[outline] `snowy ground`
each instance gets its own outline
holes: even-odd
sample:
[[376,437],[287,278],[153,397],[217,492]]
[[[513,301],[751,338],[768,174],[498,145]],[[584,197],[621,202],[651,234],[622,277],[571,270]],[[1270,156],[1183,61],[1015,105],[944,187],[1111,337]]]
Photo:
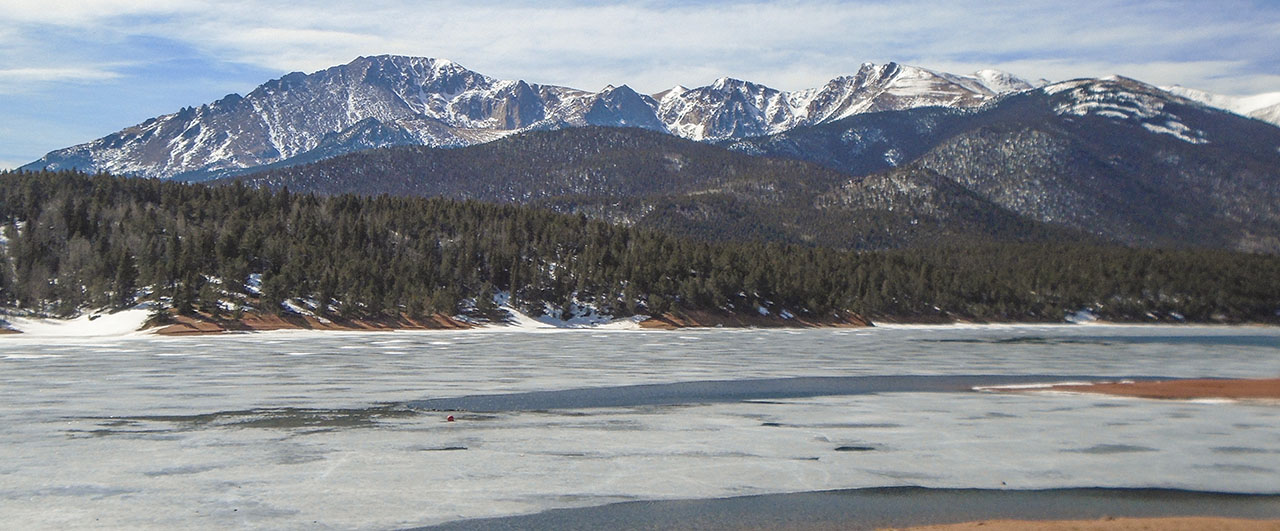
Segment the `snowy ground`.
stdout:
[[149,310],[139,308],[112,313],[93,313],[84,315],[74,319],[40,319],[11,317],[7,319],[11,328],[22,332],[26,338],[96,338],[127,337],[146,333],[140,331],[149,314]]
[[647,317],[641,316],[630,318],[615,319],[611,317],[594,314],[567,319],[560,319],[546,315],[535,318],[506,305],[499,307],[507,312],[511,317],[508,322],[487,325],[483,328],[495,330],[507,330],[514,329],[531,331],[538,330],[580,329],[621,330],[636,330],[640,328],[638,323]]

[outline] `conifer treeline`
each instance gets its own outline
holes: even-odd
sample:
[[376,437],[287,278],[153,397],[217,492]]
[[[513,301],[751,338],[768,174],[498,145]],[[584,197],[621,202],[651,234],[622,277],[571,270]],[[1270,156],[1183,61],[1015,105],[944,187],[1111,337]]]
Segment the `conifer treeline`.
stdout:
[[180,311],[228,312],[247,307],[277,313],[291,299],[317,300],[320,312],[349,318],[454,313],[465,299],[479,299],[482,307],[496,291],[507,291],[527,311],[566,308],[576,299],[618,316],[688,309],[757,312],[759,307],[817,317],[854,311],[873,318],[927,319],[940,316],[992,320],[1060,320],[1069,312],[1089,307],[1105,318],[1130,321],[1184,317],[1193,321],[1275,321],[1280,307],[1280,257],[1211,250],[1157,250],[1060,244],[1012,244],[870,252],[850,252],[773,243],[709,243],[516,206],[417,198],[300,195],[234,185],[210,186],[63,172],[19,172],[0,175],[0,229],[6,240],[0,258],[0,304],[67,316],[85,308],[126,307],[143,299],[168,301]]

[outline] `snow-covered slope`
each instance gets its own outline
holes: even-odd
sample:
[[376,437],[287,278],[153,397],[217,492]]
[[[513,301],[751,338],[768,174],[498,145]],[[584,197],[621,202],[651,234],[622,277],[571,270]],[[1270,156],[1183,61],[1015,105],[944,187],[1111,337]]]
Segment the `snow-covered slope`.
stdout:
[[1169,93],[1244,116],[1261,120],[1275,125],[1280,126],[1280,92],[1265,93],[1249,96],[1238,96],[1222,95],[1175,85],[1161,88]]
[[586,105],[580,101],[594,95],[562,87],[529,85],[523,82],[492,79],[445,60],[388,56],[363,58],[312,74],[293,73],[264,84],[244,97],[233,94],[211,104],[158,117],[89,143],[53,152],[30,166],[60,168],[72,166],[152,177],[171,177],[253,167],[285,160],[316,148],[328,138],[357,137],[368,141],[370,136],[349,131],[353,126],[363,130],[385,128],[396,143],[409,142],[435,146],[464,145],[491,140],[511,132],[536,126],[560,109]]
[[51,152],[25,168],[101,170],[157,178],[201,179],[267,165],[310,161],[356,150],[389,145],[460,146],[486,142],[520,131],[592,125],[643,127],[698,140],[733,138],[776,133],[803,125],[823,123],[861,113],[929,106],[974,107],[1002,94],[1033,88],[1032,84],[1002,72],[986,70],[964,77],[893,63],[882,65],[864,64],[855,75],[838,77],[819,88],[788,92],[726,77],[694,90],[678,87],[652,96],[642,95],[624,85],[591,92],[564,87],[490,78],[443,59],[390,56],[365,57],[312,74],[293,73],[264,84],[245,96],[233,94],[215,102],[158,117],[91,142]]
[[1280,126],[1280,103],[1261,108],[1260,108],[1250,112],[1248,116],[1253,118],[1279,126]]
[[679,87],[655,95],[659,102],[658,116],[673,134],[696,140],[717,140],[779,133],[800,126],[824,123],[867,112],[898,110],[927,106],[974,107],[1002,94],[1034,88],[1032,84],[1004,72],[985,70],[970,76],[948,74],[896,63],[880,65],[865,63],[855,75],[836,77],[821,87],[791,92],[780,91],[753,83],[723,77],[711,85],[694,89]]
[[1040,89],[1053,97],[1055,112],[1060,115],[1094,116],[1133,123],[1153,133],[1168,135],[1191,144],[1204,144],[1210,141],[1204,132],[1189,126],[1168,108],[1172,105],[1192,102],[1187,99],[1175,96],[1154,86],[1119,76],[1112,76],[1104,79],[1079,79],[1049,85]]

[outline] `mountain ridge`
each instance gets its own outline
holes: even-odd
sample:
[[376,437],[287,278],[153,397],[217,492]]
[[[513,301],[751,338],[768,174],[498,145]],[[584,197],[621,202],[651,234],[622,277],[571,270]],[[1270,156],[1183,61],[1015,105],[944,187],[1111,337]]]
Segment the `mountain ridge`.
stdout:
[[[593,125],[642,127],[700,141],[769,134],[867,112],[939,105],[964,108],[977,106],[1003,93],[1031,88],[1032,84],[1004,72],[984,71],[968,77],[895,63],[862,65],[856,74],[836,77],[821,87],[794,91],[782,91],[746,81],[723,78],[700,88],[677,87],[651,95],[642,95],[625,85],[609,86],[599,92],[491,78],[448,60],[385,55],[366,57],[309,74],[295,72],[267,82],[243,96],[233,93],[216,101],[151,119],[96,140],[51,152],[23,169],[106,171],[145,177],[201,180],[298,158],[303,162],[330,153],[401,144],[453,147],[481,143],[522,131]],[[344,138],[357,139],[347,145],[335,140]]]

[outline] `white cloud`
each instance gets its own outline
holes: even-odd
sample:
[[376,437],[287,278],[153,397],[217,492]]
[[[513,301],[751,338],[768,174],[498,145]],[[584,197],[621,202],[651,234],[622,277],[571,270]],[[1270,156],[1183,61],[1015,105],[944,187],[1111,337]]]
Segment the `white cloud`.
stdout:
[[105,20],[127,17],[184,14],[196,14],[205,4],[181,0],[4,0],[5,18],[11,23],[59,25],[64,26],[98,26]]
[[[375,2],[360,9],[324,2],[263,9],[248,1],[224,3],[193,20],[178,18],[156,22],[151,29],[187,41],[210,55],[283,71],[312,71],[366,55],[385,53],[447,57],[489,75],[590,88],[623,82],[649,92],[680,84],[701,84],[721,75],[749,78],[784,88],[810,87],[838,74],[852,72],[861,62],[897,60],[934,68],[966,58],[977,67],[1024,61],[1056,62],[1055,77],[1087,76],[1095,65],[1112,65],[1108,72],[1145,64],[1198,64],[1222,57],[1168,57],[1215,42],[1268,30],[1266,18],[1228,17],[1216,20],[1187,13],[1175,4],[1161,8],[1115,1],[1085,0],[1067,8],[1031,2],[939,2],[856,3],[809,0],[782,3],[732,2],[698,5],[525,5]],[[1227,86],[1221,78],[1202,78],[1205,83]],[[1234,58],[1247,65],[1247,55]]]
[[[1121,69],[1153,63],[1194,65],[1230,57],[1248,68],[1248,38],[1254,34],[1253,55],[1266,54],[1280,24],[1273,9],[1261,16],[1231,13],[1232,2],[1207,15],[1176,1],[1156,4],[1109,0],[1077,0],[1072,3],[995,0],[875,2],[800,0],[786,2],[642,3],[543,3],[535,7],[515,2],[468,3],[373,0],[357,6],[334,0],[281,4],[245,0],[205,1],[96,0],[85,2],[10,0],[13,21],[93,28],[108,39],[142,34],[184,43],[208,57],[281,71],[313,71],[349,61],[357,56],[385,53],[447,57],[488,75],[589,88],[624,82],[650,93],[676,84],[697,85],[726,74],[791,89],[816,85],[836,75],[852,72],[861,62],[895,60],[938,69],[957,62],[982,67],[1039,62],[1058,65],[1048,70],[1055,78],[1088,75],[1098,65],[1112,65],[1104,70],[1139,77],[1139,71]],[[1182,80],[1219,87],[1256,85],[1216,76]],[[1230,48],[1216,56],[1190,56],[1188,50],[1213,47]],[[1046,74],[1014,71],[1029,78]]]
[[18,68],[0,69],[0,94],[10,94],[38,89],[40,83],[88,83],[116,79],[122,77],[119,73],[104,69],[93,67],[51,67],[49,68]]
[[26,68],[0,69],[0,78],[8,78],[17,81],[82,81],[112,79],[120,77],[118,73],[97,68],[86,67],[84,68]]

